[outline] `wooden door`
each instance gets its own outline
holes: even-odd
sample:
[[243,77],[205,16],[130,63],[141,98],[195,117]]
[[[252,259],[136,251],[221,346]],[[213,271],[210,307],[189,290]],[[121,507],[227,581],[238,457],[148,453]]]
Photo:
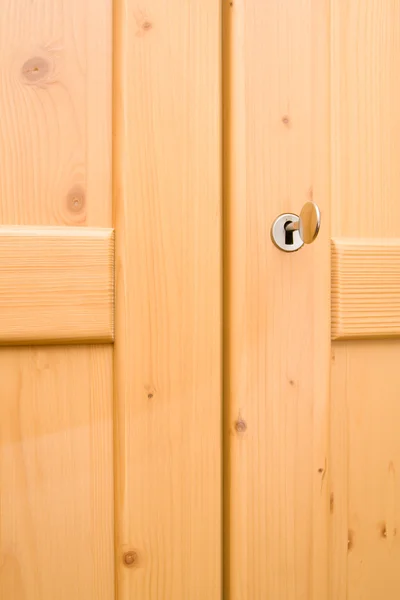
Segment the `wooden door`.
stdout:
[[[0,600],[131,600],[396,600],[400,597],[398,477],[400,458],[398,391],[400,246],[398,242],[400,126],[400,3],[376,0],[81,0],[0,0]],[[281,253],[270,240],[271,222],[282,212],[297,212],[311,198],[322,210],[322,229],[315,243],[293,254]]]
[[221,330],[221,77],[218,57],[221,40],[220,8],[215,1],[113,0],[0,0],[0,505],[0,600],[210,599],[221,599]]
[[[399,261],[400,171],[400,3],[375,0],[233,0],[225,3],[224,22],[225,107],[226,255],[226,449],[227,473],[226,478],[225,549],[229,564],[225,589],[229,600],[359,600],[394,600],[400,597],[399,487],[400,441],[399,364],[400,358]],[[276,216],[284,212],[298,213],[309,198],[314,200],[322,210],[322,229],[315,243],[289,255],[272,245],[269,230]]]

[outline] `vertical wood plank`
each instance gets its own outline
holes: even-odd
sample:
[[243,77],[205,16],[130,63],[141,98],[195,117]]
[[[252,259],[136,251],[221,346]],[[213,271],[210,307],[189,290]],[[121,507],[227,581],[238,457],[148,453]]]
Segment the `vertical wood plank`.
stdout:
[[[226,336],[227,366],[225,374],[227,411],[225,425],[229,471],[227,478],[226,554],[230,562],[225,584],[228,600],[307,599],[320,600],[327,597],[328,568],[327,541],[327,443],[329,383],[330,312],[329,175],[329,0],[304,0],[297,2],[290,0],[226,0],[225,5],[225,106],[226,272]],[[285,254],[274,247],[270,238],[270,225],[281,212],[298,212],[311,197],[320,205],[323,221],[321,233],[314,245],[294,254]]]
[[332,345],[331,360],[331,399],[330,422],[330,458],[329,462],[330,494],[330,543],[329,552],[330,558],[329,581],[329,600],[347,600],[347,556],[354,543],[354,532],[349,528],[348,517],[348,491],[349,481],[348,462],[349,442],[348,419],[348,391],[347,387],[348,373],[348,356],[346,343],[337,342]]
[[114,104],[115,136],[114,157],[116,252],[116,333],[115,356],[116,550],[117,592],[119,599],[221,600],[221,269],[220,16],[219,1],[147,0],[139,4],[133,1],[116,0],[114,19],[115,65]]
[[[331,522],[331,545],[332,567],[329,597],[333,600],[379,599],[395,600],[400,596],[398,526],[400,517],[397,499],[399,492],[398,466],[400,459],[398,392],[398,368],[400,345],[399,341],[334,342],[334,361],[332,370],[331,471],[333,506]],[[399,122],[400,88],[398,75],[400,62],[400,4],[396,2],[341,0],[332,3],[331,26],[332,54],[332,121],[332,235],[336,238],[346,237],[383,238],[398,237],[400,178],[398,163],[400,152]]]
[[[112,347],[3,348],[0,354],[0,597],[15,600],[108,600],[114,596],[113,549],[112,412]],[[111,226],[111,67],[112,0],[0,0],[0,169],[0,223],[10,225],[76,225]]]

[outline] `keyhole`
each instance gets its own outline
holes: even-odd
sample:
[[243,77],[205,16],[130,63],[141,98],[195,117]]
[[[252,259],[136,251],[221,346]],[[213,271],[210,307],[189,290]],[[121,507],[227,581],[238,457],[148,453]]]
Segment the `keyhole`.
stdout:
[[291,221],[287,221],[284,226],[285,232],[285,245],[293,245],[293,231],[287,229],[287,226],[293,222]]

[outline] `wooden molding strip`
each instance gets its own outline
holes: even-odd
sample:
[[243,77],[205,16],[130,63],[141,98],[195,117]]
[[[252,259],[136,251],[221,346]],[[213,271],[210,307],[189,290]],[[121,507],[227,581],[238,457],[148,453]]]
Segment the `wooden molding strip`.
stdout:
[[332,239],[332,340],[400,337],[400,239]]
[[112,342],[114,335],[114,234],[112,229],[68,227],[1,227],[0,232],[0,344],[26,344],[96,342]]

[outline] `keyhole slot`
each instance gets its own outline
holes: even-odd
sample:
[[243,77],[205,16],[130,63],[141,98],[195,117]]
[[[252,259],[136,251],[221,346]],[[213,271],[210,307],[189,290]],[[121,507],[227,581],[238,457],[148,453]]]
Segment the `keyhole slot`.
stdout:
[[304,242],[301,237],[299,231],[301,224],[298,215],[291,213],[285,213],[278,216],[273,223],[271,229],[271,237],[273,242],[279,249],[289,253],[295,252],[302,247]]
[[291,221],[287,221],[284,226],[285,232],[285,245],[293,245],[294,241],[293,240],[293,231],[287,229],[287,226],[293,222]]

